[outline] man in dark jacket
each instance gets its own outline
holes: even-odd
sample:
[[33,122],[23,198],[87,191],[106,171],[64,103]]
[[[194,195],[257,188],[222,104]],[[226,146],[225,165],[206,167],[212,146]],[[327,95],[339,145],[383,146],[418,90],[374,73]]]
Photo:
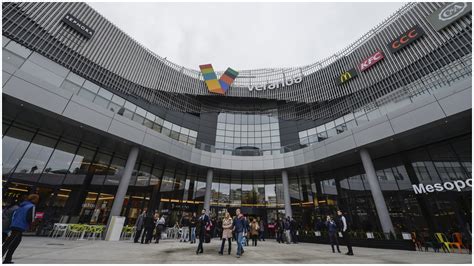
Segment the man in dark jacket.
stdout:
[[198,236],[199,240],[198,247],[196,251],[196,253],[197,255],[201,253],[203,253],[203,244],[206,232],[206,228],[209,224],[210,220],[208,215],[206,213],[206,209],[203,209],[202,211],[202,215],[199,217],[196,229],[196,233]]
[[190,220],[190,224],[189,227],[190,232],[189,236],[190,238],[190,242],[191,244],[195,243],[196,237],[196,227],[198,219],[197,220],[196,212],[193,212],[193,214]]
[[134,243],[138,243],[138,241],[141,235],[144,228],[144,221],[146,216],[147,210],[147,208],[144,208],[143,212],[139,215],[135,224],[135,227],[136,231],[134,239]]
[[292,242],[296,244],[298,243],[297,239],[297,235],[298,225],[296,221],[293,217],[291,217],[290,222],[290,230]]
[[349,251],[345,254],[348,255],[354,255],[353,253],[350,236],[349,234],[350,230],[350,227],[346,219],[341,210],[338,210],[337,213],[340,226],[342,233],[344,241],[345,240],[348,250]]
[[147,212],[144,218],[144,231],[141,240],[142,245],[144,242],[144,237],[145,239],[145,244],[149,244],[151,242],[153,235],[153,231],[155,227],[154,218],[152,213],[151,212]]
[[327,215],[326,226],[328,229],[328,233],[330,244],[331,244],[332,252],[335,253],[334,244],[336,245],[338,253],[342,253],[341,252],[339,248],[338,238],[337,233],[338,235],[338,230],[337,225],[333,218]]
[[236,217],[233,222],[233,227],[235,234],[236,232],[237,248],[237,258],[241,258],[240,257],[244,252],[243,245],[242,247],[242,242],[244,235],[244,233],[247,229],[247,223],[246,223],[244,215],[241,213],[240,209],[236,209]]
[[35,194],[30,194],[27,198],[27,200],[22,202],[19,206],[19,208],[15,210],[12,216],[10,227],[11,231],[11,235],[7,239],[3,245],[2,252],[3,257],[6,254],[5,260],[2,262],[5,264],[12,264],[12,256],[16,249],[19,245],[21,241],[23,232],[27,230],[32,222],[34,221],[35,211],[35,205],[37,205],[39,201],[39,195]]

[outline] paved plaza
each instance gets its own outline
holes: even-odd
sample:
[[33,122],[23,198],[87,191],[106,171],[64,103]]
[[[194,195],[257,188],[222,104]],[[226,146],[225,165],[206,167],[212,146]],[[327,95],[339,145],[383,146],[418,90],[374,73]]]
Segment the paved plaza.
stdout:
[[[27,264],[34,263],[68,264],[75,263],[140,263],[230,263],[335,263],[339,264],[354,263],[409,263],[436,264],[440,263],[459,264],[472,263],[472,255],[466,254],[453,254],[425,252],[405,251],[354,247],[355,256],[350,256],[331,253],[329,245],[304,243],[296,244],[279,244],[272,240],[268,240],[264,242],[259,242],[257,247],[246,247],[244,255],[240,258],[235,258],[235,242],[232,243],[232,254],[222,256],[217,253],[220,246],[220,239],[214,239],[208,244],[204,244],[204,254],[195,255],[197,244],[181,243],[175,240],[165,240],[157,244],[135,244],[131,241],[110,242],[87,240],[66,240],[41,237],[24,237],[23,241],[12,259],[16,264],[21,263]],[[341,251],[345,252],[347,248],[343,247]]]

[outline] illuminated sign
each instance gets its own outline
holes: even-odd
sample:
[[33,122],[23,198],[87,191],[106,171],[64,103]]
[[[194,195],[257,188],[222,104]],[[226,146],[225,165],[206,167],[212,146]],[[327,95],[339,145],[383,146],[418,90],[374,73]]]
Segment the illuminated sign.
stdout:
[[238,72],[230,68],[228,68],[220,78],[218,81],[216,74],[211,64],[207,64],[205,65],[201,65],[199,66],[205,82],[208,89],[211,92],[219,94],[225,94],[228,89],[238,75]]
[[353,78],[357,76],[358,76],[358,74],[355,68],[353,68],[349,70],[342,73],[336,80],[339,85],[341,85]]
[[373,54],[358,65],[358,67],[361,72],[366,70],[384,58],[384,55],[382,51],[380,50]]
[[80,21],[76,18],[70,14],[69,13],[61,20],[66,24],[70,26],[70,27],[74,29],[82,35],[89,39],[93,36],[94,32],[91,28],[85,25],[84,24],[84,23]]
[[391,52],[391,53],[395,53],[399,51],[424,35],[424,32],[422,28],[417,25],[415,25],[410,29],[395,40],[388,44],[388,47]]
[[251,85],[248,87],[249,91],[260,91],[271,90],[285,87],[286,86],[290,86],[294,84],[301,83],[302,81],[302,77],[295,77],[297,78],[293,78],[282,81],[278,83],[274,83],[263,85]]
[[454,22],[468,13],[472,10],[472,3],[462,2],[455,2],[453,3],[449,3],[443,7],[439,9],[434,12],[429,16],[427,18],[432,27],[437,31],[439,31]]
[[468,178],[470,179],[462,180],[455,180],[442,183],[436,183],[432,185],[419,184],[417,185],[412,185],[415,194],[417,194],[426,193],[424,194],[435,192],[435,191],[440,192],[447,190],[455,190],[459,192],[464,189],[466,189],[469,187],[473,188],[472,187],[472,178]]

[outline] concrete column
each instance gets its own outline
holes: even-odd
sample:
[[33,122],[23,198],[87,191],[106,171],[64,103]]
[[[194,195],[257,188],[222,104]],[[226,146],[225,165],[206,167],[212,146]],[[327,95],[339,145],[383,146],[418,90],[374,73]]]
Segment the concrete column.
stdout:
[[123,174],[120,180],[116,195],[115,196],[111,211],[109,217],[109,223],[112,216],[119,216],[121,211],[124,199],[126,195],[131,177],[139,152],[139,148],[135,146],[131,148],[128,157],[124,170]]
[[206,189],[204,201],[204,210],[205,208],[208,213],[210,210],[211,192],[213,176],[213,171],[212,169],[208,169],[207,173],[206,184]]
[[284,199],[285,215],[287,218],[288,216],[292,217],[292,213],[290,196],[289,189],[288,175],[286,170],[283,170],[282,173],[282,182],[284,195]]
[[380,186],[370,155],[366,149],[361,149],[360,154],[363,165],[374,201],[380,222],[384,233],[391,233],[389,232],[395,233],[393,225],[385,202]]

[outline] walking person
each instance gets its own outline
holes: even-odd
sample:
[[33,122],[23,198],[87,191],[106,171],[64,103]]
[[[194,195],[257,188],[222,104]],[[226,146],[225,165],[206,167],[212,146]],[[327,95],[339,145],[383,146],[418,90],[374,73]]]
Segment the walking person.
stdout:
[[[155,243],[159,243],[159,240],[161,239],[161,235],[163,231],[164,232],[166,227],[165,225],[166,221],[165,220],[164,215],[160,215],[162,216],[156,221],[156,228]],[[159,217],[159,214],[158,215]]]
[[290,226],[291,242],[295,244],[297,244],[297,235],[298,225],[296,221],[292,216],[290,219]]
[[198,247],[196,251],[197,256],[198,254],[203,253],[203,242],[205,241],[206,227],[208,226],[210,219],[209,221],[209,217],[206,213],[206,209],[203,209],[202,212],[201,216],[199,217],[196,229],[196,233],[199,239]]
[[19,245],[22,239],[23,232],[25,232],[29,227],[34,220],[35,214],[35,207],[39,201],[39,195],[35,194],[30,194],[25,201],[22,202],[17,209],[13,212],[11,221],[10,225],[11,235],[4,241],[2,249],[2,256],[6,256],[3,262],[5,264],[13,264],[12,257],[15,251]]
[[221,248],[219,254],[223,255],[224,248],[226,240],[228,241],[228,255],[230,255],[231,251],[231,245],[232,233],[233,221],[231,216],[229,212],[226,211],[224,219],[222,221],[222,239]]
[[259,230],[259,240],[261,241],[265,241],[265,224],[263,220],[264,219],[260,219],[259,224],[260,229]]
[[344,254],[349,255],[354,255],[353,253],[350,236],[349,234],[350,230],[350,227],[346,219],[341,210],[339,210],[337,211],[339,223],[340,224],[342,229],[343,239],[345,240],[348,250],[348,252]]
[[290,217],[288,216],[284,221],[284,232],[285,242],[288,244],[290,244],[291,240],[290,222]]
[[143,234],[141,238],[141,243],[144,244],[148,244],[150,243],[153,236],[153,231],[155,227],[154,218],[151,212],[148,211],[145,216],[144,219],[144,230]]
[[327,215],[326,225],[328,229],[329,240],[331,245],[332,251],[334,254],[335,252],[334,245],[336,245],[338,253],[341,253],[339,246],[338,239],[338,235],[337,237],[338,231],[337,225],[336,223],[332,217],[328,215],[328,217]]
[[193,215],[190,220],[190,243],[192,244],[196,242],[196,226],[198,221],[197,217],[196,212],[193,212]]
[[189,226],[189,220],[187,214],[183,214],[183,217],[182,217],[180,222],[181,226],[181,232],[182,230],[180,242],[187,242],[187,241],[189,234],[189,230],[188,232]]
[[2,214],[2,244],[5,242],[8,237],[11,230],[10,231],[10,227],[12,220],[13,213],[20,207],[18,203],[14,203],[9,207],[3,209]]
[[278,243],[284,243],[283,237],[284,231],[284,223],[282,219],[280,218],[278,218],[278,220],[275,226],[276,235],[276,239]]
[[237,246],[237,253],[236,255],[239,259],[242,254],[243,256],[244,250],[242,244],[243,240],[243,236],[244,232],[246,229],[245,219],[240,209],[236,209],[236,217],[233,222],[233,229],[236,234]]
[[147,208],[144,208],[143,212],[139,215],[136,221],[135,226],[135,230],[134,243],[138,243],[138,241],[141,235],[144,228],[144,220],[146,216],[147,210]]
[[256,219],[252,219],[252,221],[250,225],[250,235],[252,239],[252,244],[253,246],[257,246],[258,239],[260,226],[259,225]]

